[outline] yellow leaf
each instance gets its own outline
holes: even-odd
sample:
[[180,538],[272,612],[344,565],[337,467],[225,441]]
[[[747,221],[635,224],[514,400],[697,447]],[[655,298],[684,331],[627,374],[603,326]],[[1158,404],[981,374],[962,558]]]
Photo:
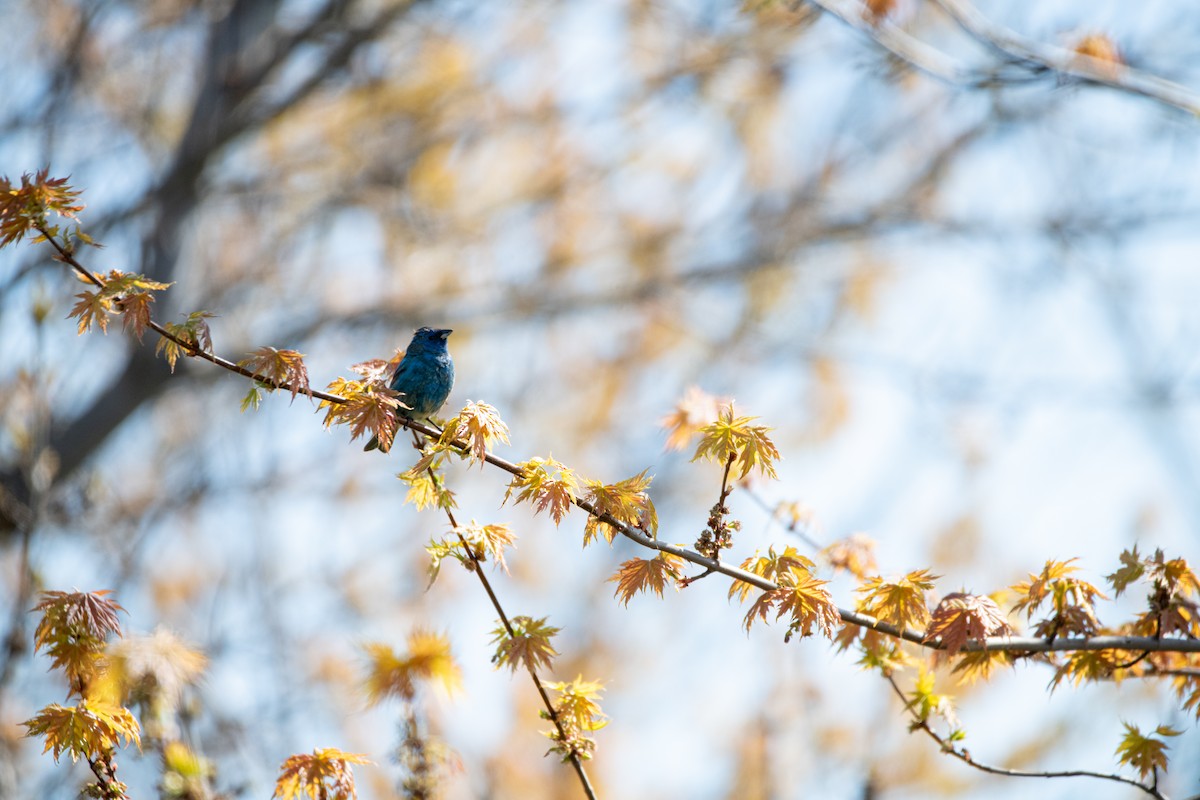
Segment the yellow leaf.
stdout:
[[1123,722],[1126,732],[1116,751],[1120,763],[1128,765],[1136,769],[1143,780],[1155,775],[1157,770],[1166,770],[1168,763],[1166,752],[1168,746],[1162,738],[1178,736],[1182,732],[1167,726],[1158,726],[1154,732],[1143,735],[1137,726]]
[[361,754],[347,753],[333,748],[315,749],[312,754],[294,755],[285,760],[272,797],[282,800],[293,800],[306,797],[312,800],[355,800],[356,794],[354,779],[350,764],[372,764]]
[[439,441],[445,447],[460,439],[467,443],[467,452],[470,457],[482,465],[486,454],[493,442],[500,441],[509,444],[508,428],[495,408],[485,403],[478,403],[468,400],[467,404],[458,415],[447,422]]
[[704,460],[731,465],[739,480],[746,478],[752,469],[756,469],[766,477],[777,479],[774,463],[782,457],[767,434],[771,429],[767,427],[750,425],[757,417],[744,416],[734,417],[734,404],[731,400],[728,405],[721,409],[717,420],[700,428],[701,440],[691,461]]
[[132,743],[140,745],[140,731],[137,721],[127,709],[107,703],[91,700],[84,700],[74,707],[64,707],[56,704],[48,706],[31,719],[23,723],[28,729],[27,736],[43,736],[45,740],[44,752],[51,752],[56,762],[64,751],[76,762],[79,758],[95,759],[111,748]]
[[546,624],[546,617],[535,620],[527,616],[511,617],[512,636],[503,624],[492,631],[494,637],[492,642],[498,646],[492,660],[499,667],[508,666],[513,672],[523,666],[535,672],[540,667],[549,667],[553,657],[559,653],[549,644],[552,637],[558,633],[561,629]]
[[551,457],[547,459],[535,458],[518,464],[521,474],[513,478],[506,492],[505,503],[515,494],[517,503],[528,502],[534,505],[536,514],[548,509],[557,526],[573,505],[579,489],[578,481],[574,472]]
[[632,559],[623,563],[616,574],[610,577],[607,581],[618,583],[617,589],[614,594],[626,606],[635,595],[646,590],[652,591],[661,598],[668,581],[678,581],[684,560],[672,554],[660,551],[656,556],[650,559]]

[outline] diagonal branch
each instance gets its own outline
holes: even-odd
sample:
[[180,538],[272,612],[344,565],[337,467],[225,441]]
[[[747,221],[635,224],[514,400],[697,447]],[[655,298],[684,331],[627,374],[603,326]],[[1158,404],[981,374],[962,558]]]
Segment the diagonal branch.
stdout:
[[1046,72],[1148,98],[1194,115],[1200,115],[1200,92],[1144,71],[1029,38],[990,20],[966,0],[936,0],[937,4],[972,38],[1001,54],[1005,61],[989,69],[974,68],[914,36],[888,20],[872,18],[866,6],[852,0],[806,0],[813,5],[867,36],[905,63],[945,83],[968,88],[983,88],[1038,80]]

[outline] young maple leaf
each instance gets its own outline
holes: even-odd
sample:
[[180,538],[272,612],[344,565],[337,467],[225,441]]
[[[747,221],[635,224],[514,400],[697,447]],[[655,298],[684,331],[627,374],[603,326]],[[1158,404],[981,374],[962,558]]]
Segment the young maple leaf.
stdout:
[[634,595],[647,590],[652,591],[661,599],[668,580],[673,582],[679,580],[684,561],[677,556],[660,550],[652,559],[633,559],[623,562],[616,574],[607,579],[618,584],[614,594],[626,607]]
[[1145,574],[1145,568],[1136,545],[1130,550],[1123,550],[1119,558],[1121,566],[1117,571],[1107,576],[1106,579],[1113,588],[1116,597],[1120,597],[1130,584],[1140,579]]
[[772,428],[750,425],[757,418],[749,416],[735,417],[733,401],[722,408],[716,421],[704,426],[700,430],[702,438],[691,461],[706,460],[722,464],[731,463],[740,480],[745,479],[752,469],[757,468],[762,475],[774,479],[778,477],[773,464],[781,458],[779,451],[767,435]]
[[692,436],[699,431],[702,427],[718,417],[721,408],[729,404],[729,398],[719,398],[704,392],[693,385],[687,391],[684,397],[676,406],[674,410],[660,421],[660,426],[668,430],[666,450],[682,450],[687,446]]
[[272,797],[282,800],[295,800],[305,797],[315,800],[356,800],[356,789],[351,764],[372,764],[364,755],[344,752],[335,748],[313,749],[312,754],[294,755],[285,760]]
[[96,684],[89,688],[89,696],[110,697],[116,702],[126,698],[128,703],[141,705],[144,709],[142,718],[150,736],[161,739],[164,727],[174,728],[169,716],[182,704],[186,688],[198,684],[208,661],[202,652],[190,646],[170,631],[160,628],[152,634],[127,638],[109,647],[105,654],[106,667]]
[[517,503],[528,502],[534,505],[536,514],[548,509],[557,526],[573,505],[579,489],[578,480],[574,472],[551,456],[547,459],[535,458],[518,464],[521,474],[513,478],[508,487],[504,499],[504,504],[515,494]]
[[600,682],[584,681],[580,674],[572,682],[548,682],[545,687],[559,694],[559,699],[555,706],[555,711],[561,722],[578,730],[585,731],[596,731],[608,725],[608,719],[601,711],[599,700],[604,687]]
[[[760,556],[757,552],[742,562],[741,569],[782,585],[787,582],[787,575],[797,579],[803,575],[810,575],[816,565],[812,560],[803,555],[793,546],[787,546],[782,553],[777,553],[772,544],[766,556]],[[732,599],[736,594],[741,602],[745,601],[751,591],[756,588],[751,584],[735,579],[728,590],[728,598]]]
[[924,593],[932,588],[937,577],[923,569],[912,572],[893,582],[884,581],[882,577],[877,576],[869,579],[855,591],[863,595],[859,602],[861,612],[903,629],[910,627],[922,628],[929,619],[929,613],[925,600]]
[[956,655],[969,640],[983,641],[990,636],[1011,634],[1011,629],[998,605],[989,597],[956,592],[945,596],[935,609],[925,635],[926,643],[939,637],[947,655]]
[[647,491],[653,478],[647,475],[646,469],[636,475],[613,484],[604,484],[600,481],[589,479],[585,481],[586,487],[585,499],[592,505],[597,514],[590,515],[585,527],[584,542],[585,548],[600,535],[611,544],[618,530],[598,516],[606,514],[625,524],[644,530],[654,538],[657,534],[658,520],[656,511]]
[[1071,653],[1057,669],[1050,682],[1050,687],[1055,688],[1066,678],[1070,678],[1072,684],[1078,686],[1085,682],[1096,682],[1113,678],[1118,683],[1122,676],[1121,665],[1134,659],[1135,655],[1125,651],[1108,651],[1079,651]]
[[915,719],[922,723],[927,723],[932,716],[940,716],[953,727],[957,727],[957,719],[954,712],[952,698],[948,695],[935,693],[935,674],[922,663],[913,688],[906,701],[906,709],[912,713]]
[[44,752],[51,752],[56,763],[64,751],[70,756],[73,762],[81,758],[92,760],[120,745],[140,744],[140,728],[132,713],[126,709],[112,704],[84,699],[77,706],[67,707],[55,704],[46,707],[31,719],[22,723],[27,729],[27,736],[41,736],[45,738]]
[[1166,770],[1168,763],[1166,752],[1168,746],[1162,737],[1174,737],[1183,733],[1168,726],[1160,725],[1151,733],[1143,735],[1138,727],[1129,723],[1123,723],[1126,733],[1116,751],[1120,763],[1128,765],[1136,769],[1143,781],[1155,775],[1157,770]]
[[165,323],[163,327],[170,334],[185,344],[190,346],[191,350],[168,337],[161,337],[156,347],[155,355],[163,354],[167,360],[172,373],[179,357],[197,351],[213,353],[213,346],[210,328],[206,320],[215,316],[209,311],[197,311],[189,314],[183,323]]
[[493,442],[500,441],[509,444],[509,430],[496,409],[490,405],[482,402],[478,403],[468,400],[466,406],[453,418],[446,423],[438,443],[448,447],[456,441],[465,441],[467,445],[467,456],[482,465],[486,454]]
[[261,382],[276,388],[290,389],[292,398],[301,392],[312,398],[307,369],[303,361],[303,354],[289,349],[280,350],[268,345],[260,348],[248,357],[236,363],[253,372]]
[[106,639],[109,634],[122,635],[116,613],[124,610],[119,604],[105,597],[111,592],[104,590],[90,593],[78,592],[42,591],[40,602],[32,610],[42,612],[42,617],[35,630],[35,649],[40,650],[44,648],[52,660],[52,668],[64,669],[72,695],[86,685],[98,670]]
[[69,186],[66,178],[50,179],[46,168],[33,175],[27,173],[22,175],[20,187],[15,188],[7,177],[0,178],[0,248],[17,241],[33,229],[47,226],[47,213],[54,213],[65,218],[73,219],[85,207],[74,204],[80,192]]
[[514,545],[515,536],[507,524],[495,524],[479,525],[473,519],[470,524],[460,526],[456,530],[471,546],[480,560],[485,560],[489,555],[497,566],[507,573],[508,569],[504,557],[504,549]]
[[961,654],[952,667],[952,673],[959,675],[959,683],[970,685],[981,679],[985,681],[989,679],[992,671],[996,666],[1013,666],[1013,661],[1011,655],[1004,651],[989,651],[981,650]]
[[818,629],[828,638],[832,639],[834,630],[841,622],[841,614],[831,595],[824,587],[828,582],[806,575],[795,579],[781,587],[777,603],[777,620],[787,614],[791,620],[785,638],[785,642],[798,633],[803,638],[812,635],[814,628]]
[[494,638],[491,642],[498,645],[492,660],[498,668],[507,666],[514,672],[523,666],[534,672],[540,667],[549,667],[554,656],[558,655],[557,651],[551,646],[550,641],[561,629],[547,625],[545,617],[535,620],[527,616],[517,616],[510,620],[512,636],[502,624],[492,631]]
[[68,314],[68,318],[78,318],[77,334],[81,335],[88,331],[94,323],[98,325],[102,332],[106,333],[111,302],[108,298],[102,296],[99,291],[85,291],[75,295],[79,299]]
[[876,560],[874,555],[875,541],[863,533],[855,533],[843,539],[833,542],[821,551],[820,556],[836,571],[844,570],[860,580],[866,580],[869,575],[877,570]]
[[1104,594],[1092,584],[1072,576],[1079,568],[1072,565],[1076,558],[1063,562],[1048,560],[1039,575],[1029,574],[1029,580],[1013,585],[1011,589],[1021,597],[1014,605],[1013,610],[1019,612],[1024,611],[1028,619],[1032,619],[1042,605],[1048,602],[1053,612],[1050,617],[1038,622],[1034,629],[1034,636],[1050,638],[1066,633],[1074,633],[1084,636],[1091,636],[1100,628],[1094,612],[1094,600],[1106,598]]
[[317,409],[327,408],[324,424],[327,428],[334,424],[348,424],[351,429],[352,441],[369,432],[379,438],[380,448],[386,452],[391,448],[397,427],[396,410],[400,406],[399,393],[387,386],[381,377],[371,378],[360,381],[339,377],[329,384],[328,391],[344,398],[346,402],[338,403],[322,400]]
[[438,681],[447,692],[453,692],[461,683],[461,671],[450,650],[449,640],[444,635],[418,629],[408,636],[408,652],[402,656],[386,645],[379,643],[368,643],[364,648],[369,660],[369,670],[365,683],[370,704],[375,705],[391,695],[406,701],[413,699],[419,681]]
[[127,331],[131,330],[140,342],[151,321],[151,312],[150,305],[155,299],[151,292],[142,291],[125,294],[116,301],[116,308],[123,314],[123,329]]

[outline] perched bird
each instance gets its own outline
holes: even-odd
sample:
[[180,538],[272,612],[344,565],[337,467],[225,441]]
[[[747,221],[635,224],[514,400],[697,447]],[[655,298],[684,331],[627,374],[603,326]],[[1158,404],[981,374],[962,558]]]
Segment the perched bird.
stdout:
[[[445,402],[452,388],[454,379],[454,365],[447,348],[447,339],[453,330],[422,327],[416,331],[402,359],[395,369],[390,384],[391,388],[401,393],[400,401],[404,404],[396,410],[400,416],[418,421],[424,421],[439,410]],[[373,437],[363,450],[369,451],[380,447],[379,437]]]

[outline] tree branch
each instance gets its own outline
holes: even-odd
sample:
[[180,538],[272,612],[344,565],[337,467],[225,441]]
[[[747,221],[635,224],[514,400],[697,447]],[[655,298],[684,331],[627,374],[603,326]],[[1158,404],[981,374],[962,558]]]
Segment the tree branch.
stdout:
[[1156,786],[1147,785],[1123,776],[1083,770],[1048,771],[1038,772],[1017,770],[993,766],[975,760],[966,749],[959,750],[953,741],[938,734],[927,721],[917,714],[892,675],[884,673],[884,677],[904,706],[906,711],[912,718],[912,728],[921,730],[937,743],[942,751],[978,770],[991,774],[1014,777],[1052,778],[1075,777],[1089,777],[1122,783],[1134,787],[1159,800],[1166,800],[1165,796],[1158,791]]

